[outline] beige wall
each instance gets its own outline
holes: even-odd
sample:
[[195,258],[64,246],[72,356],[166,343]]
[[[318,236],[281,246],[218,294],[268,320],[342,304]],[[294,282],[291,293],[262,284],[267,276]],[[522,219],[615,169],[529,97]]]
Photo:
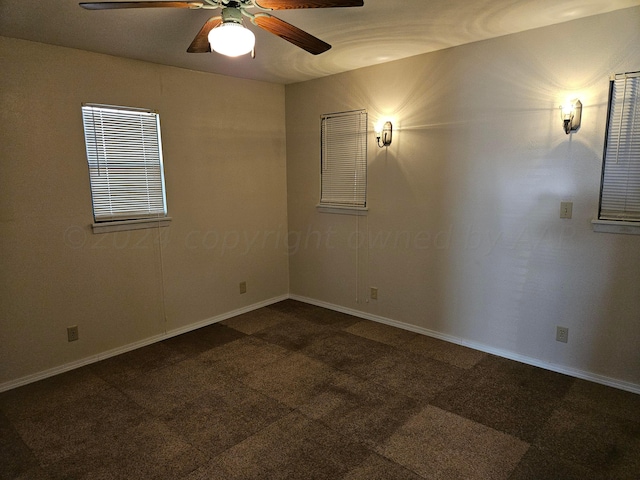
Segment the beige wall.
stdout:
[[[431,333],[516,358],[640,389],[640,277],[640,237],[593,233],[589,224],[597,209],[609,73],[640,69],[640,9],[634,8],[285,87],[206,74],[0,37],[0,389],[83,361],[290,294]],[[80,109],[82,101],[157,109],[161,115],[170,228],[94,235]],[[369,213],[363,217],[318,213],[320,114],[366,107],[371,125],[381,116],[394,115],[396,131],[390,149],[379,149],[369,135]],[[557,106],[569,95],[579,96],[584,105],[582,129],[569,137],[562,133]],[[559,203],[574,201],[573,220],[559,220]],[[554,342],[556,324],[570,327],[569,344]],[[67,343],[66,326],[79,325],[80,342]],[[369,286],[379,288],[379,300],[368,300]],[[247,280],[248,294],[238,295],[238,282]]]
[[[597,213],[609,73],[640,69],[640,9],[635,8],[398,61],[286,87],[289,237],[294,241],[290,263],[291,294],[396,322],[516,358],[640,390],[640,236],[594,233],[589,222]],[[396,117],[393,145],[379,150],[371,133],[368,156],[368,216],[362,217],[318,213],[320,114],[367,108],[371,127],[382,115]],[[582,129],[569,137],[563,133],[558,106],[568,96],[579,97],[584,105]],[[559,219],[560,201],[573,201],[573,219]],[[555,342],[556,324],[569,327],[569,344]],[[369,286],[378,287],[379,300],[368,300]]]
[[[224,314],[287,295],[288,291],[286,184],[284,86],[235,79],[0,37],[0,250],[0,387],[38,374],[199,323]],[[80,105],[85,102],[141,107],[159,110],[163,137],[168,211],[173,220],[168,228],[94,235],[91,231],[92,213]],[[66,326],[79,325],[80,341],[67,343]],[[248,293],[240,296],[238,282],[247,281]]]

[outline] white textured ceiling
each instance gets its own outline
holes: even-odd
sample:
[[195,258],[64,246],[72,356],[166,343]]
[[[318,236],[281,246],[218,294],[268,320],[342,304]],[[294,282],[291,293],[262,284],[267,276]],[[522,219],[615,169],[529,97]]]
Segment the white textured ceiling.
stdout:
[[187,48],[206,20],[220,11],[176,9],[138,9],[91,11],[80,8],[75,0],[0,0],[0,35],[69,47],[201,71],[286,84],[302,81],[467,43],[639,5],[640,0],[364,0],[364,7],[276,11],[274,15],[331,44],[333,48],[326,53],[314,56],[267,32],[250,25],[256,34],[256,59],[248,57],[228,58],[214,53],[198,54],[186,53]]

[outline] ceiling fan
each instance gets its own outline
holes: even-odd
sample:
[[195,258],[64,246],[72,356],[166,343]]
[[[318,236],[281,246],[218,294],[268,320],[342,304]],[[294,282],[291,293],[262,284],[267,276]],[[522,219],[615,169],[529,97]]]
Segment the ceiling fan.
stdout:
[[[221,9],[220,15],[212,17],[206,22],[187,49],[191,53],[205,53],[213,51],[232,57],[254,52],[255,37],[252,31],[243,26],[243,17],[247,17],[253,24],[315,55],[322,53],[330,49],[331,45],[284,21],[267,13],[274,10],[344,7],[364,6],[364,0],[202,0],[200,1],[179,1],[85,2],[78,4],[83,8],[91,10],[123,9],[134,8],[176,8],[199,9]],[[256,9],[258,12],[250,12],[249,9]]]

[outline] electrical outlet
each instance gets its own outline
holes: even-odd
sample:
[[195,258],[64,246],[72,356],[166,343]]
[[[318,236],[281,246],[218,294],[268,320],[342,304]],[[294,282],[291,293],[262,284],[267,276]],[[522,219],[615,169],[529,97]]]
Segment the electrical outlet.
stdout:
[[557,326],[556,337],[556,341],[566,343],[568,343],[568,337],[569,329],[566,327]]
[[567,219],[571,219],[572,217],[572,209],[573,203],[571,202],[561,202],[560,217],[560,218]]
[[68,342],[71,342],[76,341],[79,339],[78,326],[72,326],[67,328]]
[[373,300],[377,300],[378,298],[378,288],[376,287],[371,287],[370,290],[370,298]]
[[247,292],[247,288],[246,283],[245,281],[241,282],[240,281],[239,288],[240,294],[244,294]]

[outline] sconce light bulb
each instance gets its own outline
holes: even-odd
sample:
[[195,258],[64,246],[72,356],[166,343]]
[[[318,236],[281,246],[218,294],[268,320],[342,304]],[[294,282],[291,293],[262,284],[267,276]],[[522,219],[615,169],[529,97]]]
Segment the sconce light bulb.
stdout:
[[379,147],[387,147],[391,144],[392,138],[392,125],[391,121],[387,120],[388,121],[381,121],[376,124],[376,136],[377,142]]
[[582,110],[582,103],[577,99],[566,102],[560,106],[563,128],[566,134],[576,130],[580,127]]

